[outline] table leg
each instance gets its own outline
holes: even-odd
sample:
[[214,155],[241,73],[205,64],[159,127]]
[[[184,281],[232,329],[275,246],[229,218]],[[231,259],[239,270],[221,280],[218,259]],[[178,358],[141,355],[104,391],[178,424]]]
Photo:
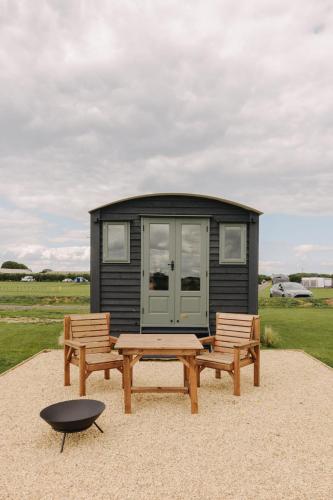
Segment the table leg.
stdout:
[[197,368],[195,360],[195,358],[191,356],[192,357],[188,357],[189,365],[190,363],[189,372],[189,386],[191,402],[191,413],[194,414],[198,413],[198,407],[197,386]]
[[123,369],[124,391],[124,399],[125,413],[130,415],[131,411],[131,369],[130,364],[131,356],[127,355],[123,355]]
[[183,366],[183,373],[184,383],[184,387],[188,387],[189,386],[188,377],[188,369],[184,363]]

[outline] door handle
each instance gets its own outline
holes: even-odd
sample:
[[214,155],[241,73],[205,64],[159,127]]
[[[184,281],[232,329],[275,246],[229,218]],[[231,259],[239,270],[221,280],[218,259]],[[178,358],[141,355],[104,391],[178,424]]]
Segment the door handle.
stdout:
[[167,265],[171,267],[171,271],[173,271],[175,266],[174,265],[174,260],[172,260],[171,263],[170,263]]

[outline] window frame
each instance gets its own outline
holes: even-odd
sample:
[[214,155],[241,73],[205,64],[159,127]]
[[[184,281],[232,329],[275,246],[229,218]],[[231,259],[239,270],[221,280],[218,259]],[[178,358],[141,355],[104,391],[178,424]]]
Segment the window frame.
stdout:
[[[103,224],[103,228],[102,235],[103,239],[102,243],[103,251],[103,263],[130,263],[130,223],[127,221],[104,221]],[[108,227],[113,225],[117,225],[117,226],[121,225],[125,228],[124,232],[125,238],[125,259],[118,259],[120,258],[115,259],[111,258],[108,251]]]
[[[219,264],[226,264],[233,265],[231,264],[247,265],[247,223],[234,223],[228,222],[230,223],[219,223]],[[225,231],[227,227],[236,227],[241,229],[241,256],[238,258],[226,258],[224,255]]]

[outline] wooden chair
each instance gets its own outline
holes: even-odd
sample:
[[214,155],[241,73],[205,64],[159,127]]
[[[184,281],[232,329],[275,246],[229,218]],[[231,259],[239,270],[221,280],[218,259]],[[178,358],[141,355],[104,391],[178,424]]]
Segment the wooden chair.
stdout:
[[86,380],[93,371],[104,370],[105,379],[110,379],[110,369],[117,368],[122,374],[123,370],[123,357],[116,352],[112,351],[112,347],[118,339],[109,335],[110,317],[110,313],[92,313],[94,314],[73,315],[65,316],[64,321],[64,386],[70,385],[70,365],[71,363],[79,367],[80,373],[80,396],[86,396]]
[[240,396],[240,368],[254,363],[254,386],[260,386],[260,318],[256,315],[242,314],[216,313],[216,335],[199,339],[202,344],[210,344],[214,347],[212,352],[202,354],[196,357],[196,361],[198,369],[198,385],[200,385],[200,374],[203,369],[208,368],[212,368],[216,370],[216,378],[221,378],[221,370],[227,371],[234,381],[234,395]]

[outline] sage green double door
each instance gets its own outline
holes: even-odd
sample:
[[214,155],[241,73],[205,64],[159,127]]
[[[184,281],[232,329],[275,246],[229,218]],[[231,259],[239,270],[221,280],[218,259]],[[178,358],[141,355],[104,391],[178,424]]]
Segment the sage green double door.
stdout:
[[208,326],[208,262],[209,224],[208,219],[176,218],[143,218],[142,223],[142,273],[141,296],[141,326],[191,326],[195,327]]

